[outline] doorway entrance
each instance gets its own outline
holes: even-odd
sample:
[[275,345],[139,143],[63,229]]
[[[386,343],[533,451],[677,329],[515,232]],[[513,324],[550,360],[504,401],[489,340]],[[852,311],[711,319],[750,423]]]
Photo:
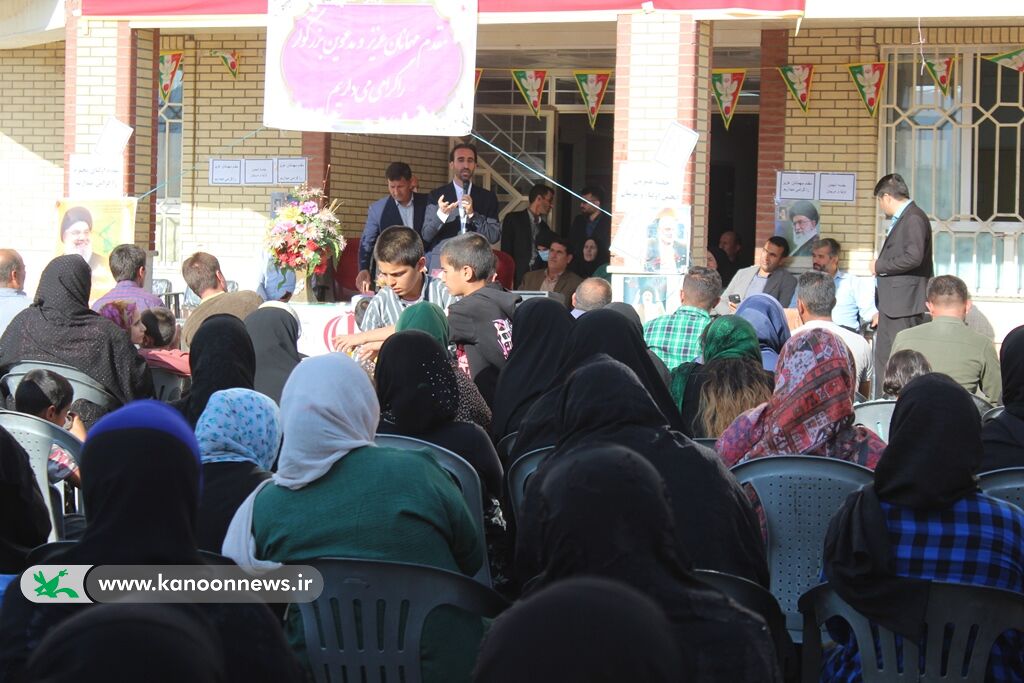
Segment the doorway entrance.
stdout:
[[738,266],[752,265],[754,250],[758,246],[755,239],[757,194],[758,114],[736,113],[727,131],[720,116],[712,116],[710,177],[708,222],[708,245],[717,245],[720,235],[729,230],[735,231],[742,241],[743,249],[740,254]]

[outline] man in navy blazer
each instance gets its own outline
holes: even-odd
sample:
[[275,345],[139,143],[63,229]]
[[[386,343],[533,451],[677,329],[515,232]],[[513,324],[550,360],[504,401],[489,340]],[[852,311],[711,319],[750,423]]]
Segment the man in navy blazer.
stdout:
[[883,177],[876,185],[874,193],[880,208],[892,223],[878,256],[872,265],[872,272],[876,277],[876,290],[878,314],[877,332],[874,343],[876,377],[875,386],[880,387],[893,343],[898,332],[923,323],[928,282],[934,274],[932,255],[932,227],[927,214],[910,199],[907,185],[899,174],[891,174]]
[[444,241],[464,232],[478,232],[493,244],[499,241],[501,236],[498,199],[493,191],[472,184],[477,164],[477,151],[474,145],[467,143],[459,143],[454,146],[450,154],[450,165],[453,181],[432,191],[429,196],[423,227],[422,235],[427,251],[426,255],[428,272],[440,269],[440,249]]
[[421,235],[428,201],[428,194],[413,192],[413,173],[408,163],[397,161],[389,164],[385,171],[389,195],[372,203],[368,209],[366,222],[360,239],[359,252],[359,271],[356,277],[356,287],[361,292],[371,292],[373,280],[373,252],[378,237],[383,230],[400,224],[411,228]]

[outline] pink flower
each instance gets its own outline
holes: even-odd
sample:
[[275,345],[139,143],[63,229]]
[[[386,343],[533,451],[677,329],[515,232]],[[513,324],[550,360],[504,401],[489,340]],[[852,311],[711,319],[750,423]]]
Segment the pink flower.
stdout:
[[306,201],[300,206],[302,213],[308,215],[312,215],[318,213],[319,208],[316,202],[312,201]]

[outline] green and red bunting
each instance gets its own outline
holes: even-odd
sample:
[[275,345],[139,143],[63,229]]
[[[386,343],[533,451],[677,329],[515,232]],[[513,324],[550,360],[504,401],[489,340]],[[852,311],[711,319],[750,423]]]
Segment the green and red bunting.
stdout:
[[175,76],[183,59],[184,51],[166,51],[160,53],[158,65],[159,75],[159,90],[161,99],[166,102],[173,86]]
[[872,117],[876,115],[880,101],[885,79],[887,64],[883,62],[872,63],[850,64],[848,68],[852,79],[865,106]]
[[590,125],[593,130],[606,93],[612,72],[608,70],[601,70],[597,71],[574,71],[573,74],[587,109],[587,113]]
[[777,67],[789,91],[805,114],[809,106],[814,67],[810,63]]
[[232,76],[233,79],[237,79],[239,63],[239,57],[237,51],[233,50],[229,51],[219,50],[211,50],[209,54],[214,57],[219,57],[226,68]]
[[711,77],[712,90],[720,110],[726,130],[728,130],[737,106],[745,75],[746,69],[713,69]]
[[1024,47],[1017,50],[986,57],[986,59],[1024,74]]
[[475,68],[475,72],[474,91],[478,90],[479,84],[484,70],[481,68]]
[[956,57],[947,57],[945,58],[924,58],[924,65],[936,84],[940,89],[944,96],[948,95],[949,88],[952,76],[952,67]]
[[512,69],[511,73],[516,84],[531,110],[540,119],[540,108],[547,72],[546,70],[534,70]]

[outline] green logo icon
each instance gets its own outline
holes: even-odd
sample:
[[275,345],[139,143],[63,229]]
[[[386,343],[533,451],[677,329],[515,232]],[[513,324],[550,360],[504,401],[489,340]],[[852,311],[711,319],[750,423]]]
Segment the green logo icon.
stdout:
[[36,595],[56,599],[59,594],[65,594],[68,598],[75,599],[79,598],[77,592],[70,588],[58,588],[60,580],[60,578],[67,575],[67,569],[62,569],[56,576],[51,579],[47,580],[42,571],[37,571],[34,575],[34,579],[40,585],[35,588]]

